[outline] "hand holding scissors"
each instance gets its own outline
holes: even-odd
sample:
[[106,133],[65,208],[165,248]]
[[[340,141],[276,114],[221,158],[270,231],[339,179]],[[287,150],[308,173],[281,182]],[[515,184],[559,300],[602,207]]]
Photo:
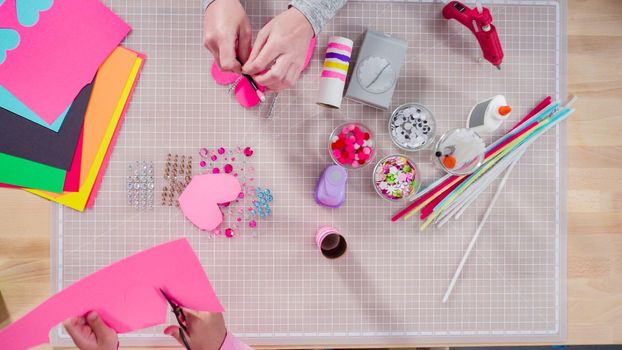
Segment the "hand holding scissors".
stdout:
[[162,293],[173,310],[179,326],[170,326],[165,329],[164,333],[173,337],[188,350],[219,350],[227,333],[222,313],[217,313],[203,312],[185,308],[177,303],[161,289]]

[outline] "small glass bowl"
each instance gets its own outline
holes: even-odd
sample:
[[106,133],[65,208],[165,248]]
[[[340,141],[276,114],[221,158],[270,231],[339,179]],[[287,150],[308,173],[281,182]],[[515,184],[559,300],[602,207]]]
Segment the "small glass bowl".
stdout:
[[409,200],[416,194],[420,186],[420,173],[418,168],[415,163],[405,156],[398,154],[392,154],[381,159],[376,165],[372,174],[372,184],[378,195],[386,200],[395,202]]
[[436,131],[436,126],[435,119],[431,111],[421,104],[415,103],[406,103],[396,108],[389,118],[388,125],[389,134],[393,143],[399,148],[406,151],[418,151],[426,148],[433,142]]
[[[452,175],[467,175],[472,173],[482,165],[485,155],[485,143],[475,131],[465,128],[460,128],[447,131],[442,135],[436,144],[433,156],[435,163],[439,165],[441,169]],[[446,166],[444,157],[455,155],[453,162],[456,163],[452,168]],[[460,162],[460,158],[466,158]]]
[[376,152],[375,144],[373,134],[369,128],[363,124],[358,122],[348,122],[336,127],[331,134],[328,141],[328,150],[332,160],[338,165],[348,169],[357,169],[365,167],[374,160]]

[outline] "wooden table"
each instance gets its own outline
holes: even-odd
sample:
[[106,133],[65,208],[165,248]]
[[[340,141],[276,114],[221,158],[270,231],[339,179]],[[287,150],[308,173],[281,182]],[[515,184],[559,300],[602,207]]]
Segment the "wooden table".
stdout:
[[[569,5],[568,32],[569,49],[568,58],[569,93],[578,95],[577,112],[570,118],[568,136],[569,175],[568,194],[568,344],[622,344],[622,0],[570,0]],[[0,306],[0,327],[4,327],[11,319],[16,319],[45,299],[50,291],[50,261],[49,257],[50,203],[23,191],[2,189],[0,193],[0,290],[7,306],[7,311]]]

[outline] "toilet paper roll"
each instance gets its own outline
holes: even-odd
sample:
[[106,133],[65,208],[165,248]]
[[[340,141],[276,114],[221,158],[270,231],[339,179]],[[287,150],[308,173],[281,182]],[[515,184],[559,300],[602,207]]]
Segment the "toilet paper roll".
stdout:
[[346,252],[347,248],[347,244],[345,238],[334,228],[325,226],[318,229],[316,233],[316,244],[320,251],[326,258],[333,259],[337,258],[341,256]]
[[326,52],[319,87],[319,91],[317,104],[321,106],[332,108],[340,108],[352,52],[353,41],[345,37],[333,36],[329,38]]

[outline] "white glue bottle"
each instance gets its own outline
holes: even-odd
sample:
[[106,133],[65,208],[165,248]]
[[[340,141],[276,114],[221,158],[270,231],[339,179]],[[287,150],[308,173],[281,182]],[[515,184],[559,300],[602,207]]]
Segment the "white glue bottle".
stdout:
[[481,135],[483,135],[491,133],[498,129],[502,122],[510,116],[511,112],[511,108],[503,95],[496,95],[496,96],[476,104],[470,112],[467,121],[467,128],[471,129]]

